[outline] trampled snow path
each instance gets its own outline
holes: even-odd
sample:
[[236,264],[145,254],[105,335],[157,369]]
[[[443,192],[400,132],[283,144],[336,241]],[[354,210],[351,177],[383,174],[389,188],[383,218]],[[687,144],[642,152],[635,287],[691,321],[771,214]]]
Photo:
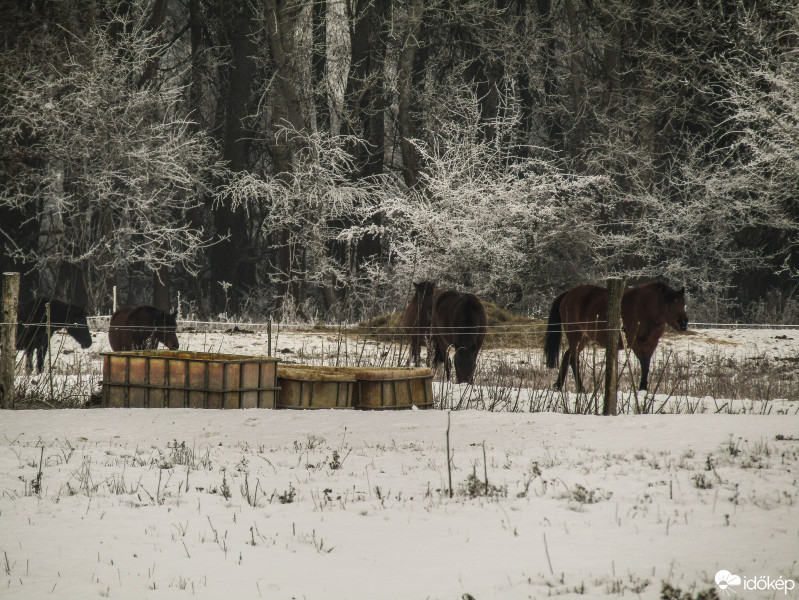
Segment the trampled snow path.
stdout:
[[[0,421],[0,595],[4,598],[158,598],[457,599],[468,593],[478,600],[546,597],[658,597],[663,580],[686,591],[715,587],[714,576],[721,568],[745,578],[799,579],[799,418],[795,415],[651,415],[604,417],[471,411],[451,412],[454,499],[447,497],[446,412],[269,411],[137,410],[6,411]],[[743,592],[737,598],[799,597],[799,593]]]

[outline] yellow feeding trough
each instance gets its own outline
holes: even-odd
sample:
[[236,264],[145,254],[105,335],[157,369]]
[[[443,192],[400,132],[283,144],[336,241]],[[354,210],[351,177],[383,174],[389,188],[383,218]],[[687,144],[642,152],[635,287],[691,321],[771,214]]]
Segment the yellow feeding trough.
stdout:
[[277,405],[278,408],[354,408],[353,401],[356,381],[352,374],[347,372],[340,367],[331,367],[296,365],[279,365],[277,376],[280,389]]
[[276,369],[280,393],[277,406],[281,408],[349,408],[375,410],[392,409],[428,408],[433,406],[432,387],[433,372],[428,368],[337,367],[297,365],[281,365]]
[[135,351],[130,352],[102,353],[103,359],[102,406],[108,407],[199,408],[229,409],[234,408],[273,408],[277,406],[278,389],[276,381],[277,359],[270,357],[255,357],[213,353],[170,351]]

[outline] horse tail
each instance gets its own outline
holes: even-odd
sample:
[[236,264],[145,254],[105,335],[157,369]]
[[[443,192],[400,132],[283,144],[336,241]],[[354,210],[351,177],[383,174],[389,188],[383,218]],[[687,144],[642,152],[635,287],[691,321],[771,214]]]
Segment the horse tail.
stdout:
[[562,332],[562,323],[560,315],[560,305],[567,292],[564,292],[555,299],[552,305],[547,325],[544,347],[547,368],[553,368],[557,367],[559,363]]

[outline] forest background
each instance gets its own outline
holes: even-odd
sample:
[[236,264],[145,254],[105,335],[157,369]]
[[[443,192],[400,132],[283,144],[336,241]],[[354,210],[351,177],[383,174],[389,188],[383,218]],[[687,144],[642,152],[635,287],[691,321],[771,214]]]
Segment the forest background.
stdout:
[[799,0],[256,0],[9,0],[0,11],[0,268],[22,272],[22,301],[39,292],[83,303],[95,314],[110,313],[114,285],[122,301],[175,308],[179,290],[183,313],[355,321],[404,305],[416,280],[431,279],[443,287],[466,289],[518,312],[542,315],[556,294],[574,285],[620,274],[632,282],[658,276],[687,289],[692,320],[738,319],[776,323],[799,323]]

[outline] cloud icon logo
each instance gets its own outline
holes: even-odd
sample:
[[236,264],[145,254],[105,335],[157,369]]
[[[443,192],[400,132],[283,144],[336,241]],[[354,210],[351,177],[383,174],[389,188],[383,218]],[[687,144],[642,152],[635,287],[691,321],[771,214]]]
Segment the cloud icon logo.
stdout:
[[715,582],[722,591],[726,590],[730,586],[739,586],[742,582],[740,576],[733,574],[726,570],[719,570],[715,576]]

